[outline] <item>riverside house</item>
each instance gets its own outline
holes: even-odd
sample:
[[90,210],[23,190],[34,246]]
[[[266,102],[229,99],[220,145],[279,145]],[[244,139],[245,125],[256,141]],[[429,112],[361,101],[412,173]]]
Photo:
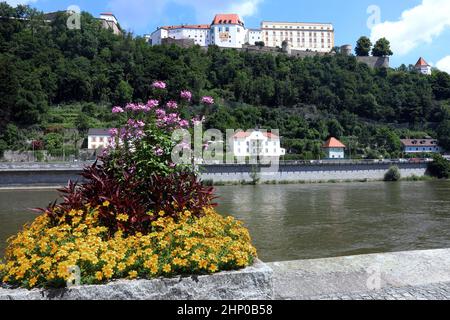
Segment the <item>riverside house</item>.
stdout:
[[89,129],[88,134],[88,149],[91,150],[103,149],[109,146],[111,135],[109,131],[109,129]]
[[442,152],[442,148],[438,146],[438,141],[435,139],[403,139],[401,140],[403,147],[403,151],[408,154],[421,153],[438,153]]
[[231,145],[233,150],[234,156],[242,158],[249,157],[257,157],[261,156],[268,157],[280,157],[286,154],[286,150],[281,147],[280,137],[272,133],[255,130],[251,132],[238,132],[233,136]]
[[333,137],[330,137],[325,143],[322,147],[324,150],[326,154],[326,158],[329,159],[344,159],[345,157],[345,151],[346,147],[342,142],[337,139]]

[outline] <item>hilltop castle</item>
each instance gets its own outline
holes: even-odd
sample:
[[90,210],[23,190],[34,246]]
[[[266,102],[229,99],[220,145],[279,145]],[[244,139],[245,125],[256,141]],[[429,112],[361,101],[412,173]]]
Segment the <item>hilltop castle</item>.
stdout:
[[148,40],[152,45],[160,45],[168,41],[173,40],[186,41],[192,44],[206,47],[210,45],[215,45],[225,48],[241,48],[246,45],[256,45],[263,42],[266,47],[282,47],[283,43],[288,43],[290,48],[294,50],[321,52],[325,53],[331,51],[334,46],[334,26],[330,23],[311,23],[279,22],[262,21],[260,29],[247,29],[242,19],[236,14],[217,14],[210,24],[166,26],[160,27],[150,35],[146,35]]

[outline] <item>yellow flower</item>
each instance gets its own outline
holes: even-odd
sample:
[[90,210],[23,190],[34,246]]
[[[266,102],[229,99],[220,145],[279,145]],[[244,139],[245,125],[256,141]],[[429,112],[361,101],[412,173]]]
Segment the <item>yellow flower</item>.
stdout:
[[127,222],[129,218],[130,217],[126,214],[121,214],[117,215],[116,219],[119,221]]
[[110,202],[108,201],[104,201],[106,202],[103,202],[102,206],[105,207],[109,207],[110,206]]
[[29,282],[30,287],[34,287],[36,284],[38,279],[36,278],[38,277],[34,277],[30,279]]
[[213,273],[217,272],[218,268],[217,265],[213,264],[209,267],[209,271],[212,273]]
[[138,273],[136,272],[138,271],[130,271],[129,273],[129,277],[130,279],[134,279],[137,278]]
[[201,259],[198,265],[199,265],[199,268],[204,269],[206,269],[208,265],[208,262],[206,260],[202,259],[202,261]]
[[163,271],[166,273],[170,273],[171,271],[171,266],[168,264],[167,264],[163,267]]
[[122,262],[117,265],[117,269],[121,272],[125,270],[126,268],[126,264]]
[[99,271],[95,273],[95,277],[98,281],[102,281],[103,280],[103,276],[102,272]]

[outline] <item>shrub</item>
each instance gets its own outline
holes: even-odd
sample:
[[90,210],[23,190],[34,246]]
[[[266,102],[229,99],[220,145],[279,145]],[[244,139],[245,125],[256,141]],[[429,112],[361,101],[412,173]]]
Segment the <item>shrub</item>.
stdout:
[[441,179],[446,179],[450,178],[450,162],[440,155],[434,155],[433,160],[433,162],[428,163],[428,173],[432,176]]
[[401,174],[399,169],[398,166],[391,166],[385,175],[384,180],[385,181],[399,181],[401,178]]

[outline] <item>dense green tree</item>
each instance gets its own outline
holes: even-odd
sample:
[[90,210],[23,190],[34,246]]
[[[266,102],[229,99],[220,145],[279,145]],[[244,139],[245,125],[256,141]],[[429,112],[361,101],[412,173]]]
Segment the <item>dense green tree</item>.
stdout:
[[373,56],[382,57],[388,56],[392,56],[393,54],[390,47],[390,42],[385,38],[380,38],[375,44],[372,50],[372,52]]
[[445,178],[446,179],[450,178],[450,162],[440,155],[435,155],[433,158],[433,162],[429,163],[428,168],[428,172],[430,175],[438,178],[441,179]]
[[133,89],[130,84],[125,81],[121,80],[123,81],[120,81],[116,89],[115,94],[115,101],[114,99],[115,104],[119,105],[123,105],[132,101],[133,95]]
[[75,122],[76,127],[78,131],[79,131],[81,135],[85,135],[87,134],[90,127],[90,124],[89,117],[83,113],[80,113],[77,118]]
[[64,142],[63,136],[61,134],[57,133],[50,133],[44,136],[44,138],[45,148],[52,154],[62,149]]
[[450,119],[442,122],[439,126],[437,132],[440,146],[449,151],[450,151]]
[[357,44],[355,48],[355,52],[357,56],[369,56],[370,53],[372,48],[372,43],[368,37],[362,36],[364,37],[359,38],[357,42]]

